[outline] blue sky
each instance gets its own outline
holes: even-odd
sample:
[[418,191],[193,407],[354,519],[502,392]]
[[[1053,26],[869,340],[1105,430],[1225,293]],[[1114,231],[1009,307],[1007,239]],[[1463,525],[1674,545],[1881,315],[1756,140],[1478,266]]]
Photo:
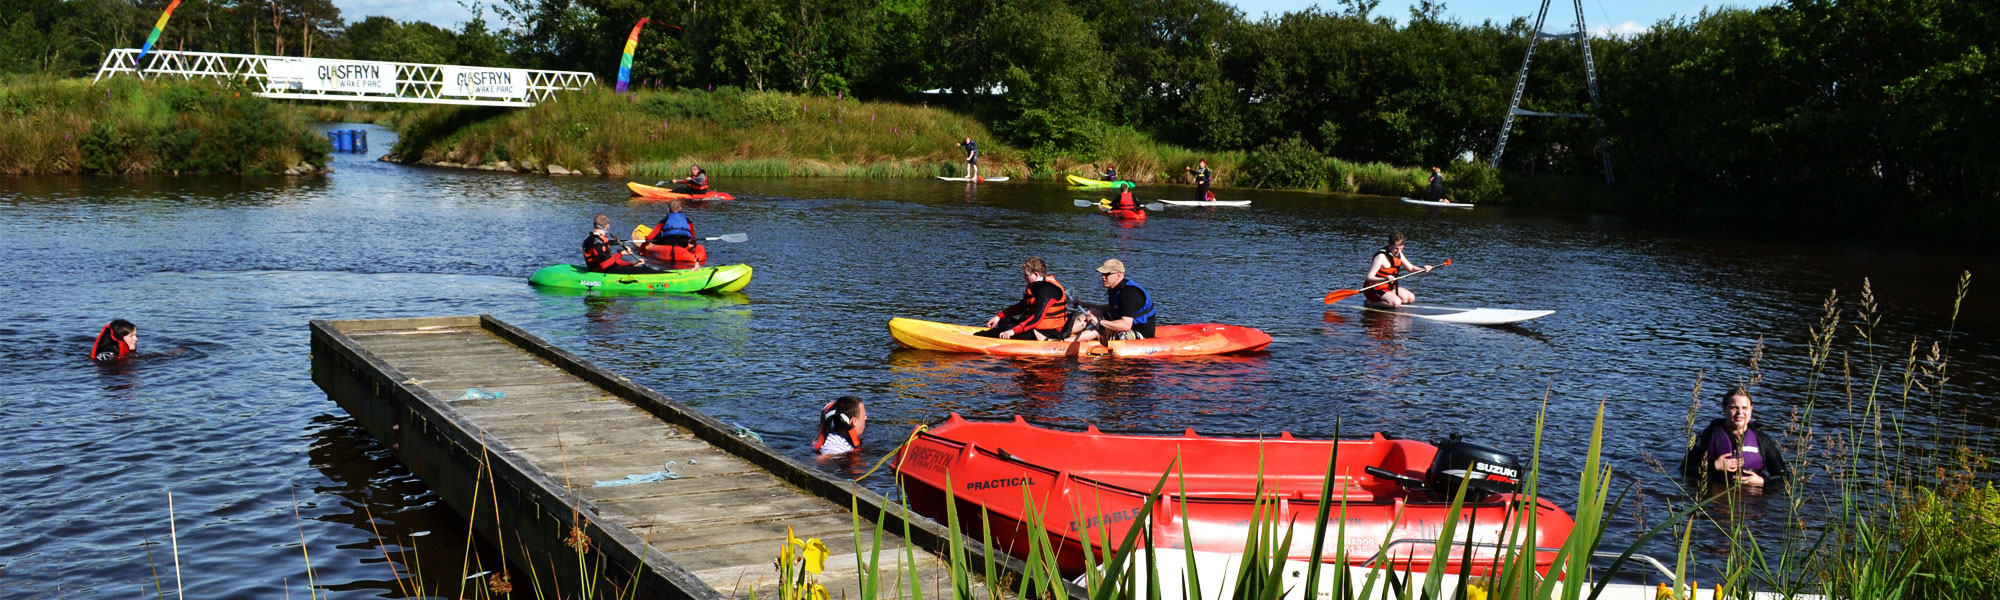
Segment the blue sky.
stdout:
[[[1771,4],[1773,0],[1583,0],[1585,18],[1593,31],[1629,32],[1646,28],[1664,17],[1697,15],[1704,7],[1730,6],[1751,7]],[[405,21],[421,20],[452,28],[470,18],[470,13],[454,0],[334,0],[346,21],[353,22],[371,15],[382,15]],[[1540,3],[1533,0],[1445,0],[1447,15],[1466,24],[1488,20],[1505,22],[1516,16],[1532,17]],[[1254,19],[1266,14],[1275,15],[1303,9],[1318,4],[1330,10],[1338,7],[1336,3],[1311,0],[1229,0]],[[1553,33],[1573,29],[1573,0],[1551,0],[1551,15],[1546,29]],[[1403,0],[1382,0],[1375,13],[1401,20],[1406,18],[1411,1]],[[489,10],[488,22],[495,20]]]

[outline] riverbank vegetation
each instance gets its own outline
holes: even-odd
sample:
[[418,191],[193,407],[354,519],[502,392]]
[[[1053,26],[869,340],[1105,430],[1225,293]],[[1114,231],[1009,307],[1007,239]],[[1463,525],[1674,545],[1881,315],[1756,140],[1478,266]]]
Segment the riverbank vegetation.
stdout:
[[323,169],[331,146],[302,114],[240,90],[201,81],[119,79],[92,84],[88,81],[28,77],[0,82],[0,174],[222,174],[297,173]]

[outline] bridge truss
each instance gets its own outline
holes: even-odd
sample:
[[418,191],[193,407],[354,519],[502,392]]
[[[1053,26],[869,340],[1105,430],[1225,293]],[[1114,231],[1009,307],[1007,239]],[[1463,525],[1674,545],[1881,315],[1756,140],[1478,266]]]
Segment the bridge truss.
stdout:
[[492,68],[449,65],[157,50],[148,53],[141,62],[138,49],[114,49],[106,56],[94,81],[126,74],[141,78],[177,77],[188,80],[205,79],[244,82],[253,88],[253,94],[270,98],[526,107],[551,99],[559,92],[588,90],[598,83],[595,75],[588,72]]

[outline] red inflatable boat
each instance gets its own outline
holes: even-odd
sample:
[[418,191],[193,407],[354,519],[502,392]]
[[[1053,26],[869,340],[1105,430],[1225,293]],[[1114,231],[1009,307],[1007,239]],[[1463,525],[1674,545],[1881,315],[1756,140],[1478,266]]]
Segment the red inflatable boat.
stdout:
[[[1031,530],[1025,523],[1025,499],[1033,499],[1065,577],[1083,573],[1086,529],[1090,548],[1102,557],[1152,508],[1151,532],[1157,546],[1240,554],[1254,519],[1260,462],[1267,518],[1295,525],[1290,560],[1311,560],[1312,530],[1329,453],[1336,441],[1298,439],[1285,432],[1269,439],[1200,436],[1192,430],[1170,436],[1058,430],[1034,426],[1017,417],[1011,421],[970,421],[955,415],[915,436],[898,457],[897,473],[914,510],[945,523],[944,489],[948,475],[963,531],[979,539],[982,508],[992,523],[992,546],[1016,557],[1026,557]],[[1533,502],[1511,491],[1525,468],[1511,455],[1473,444],[1447,442],[1444,454],[1465,466],[1440,468],[1439,446],[1377,435],[1365,440],[1340,440],[1332,501],[1346,500],[1346,551],[1350,565],[1366,564],[1388,540],[1434,540],[1450,506],[1416,487],[1451,488],[1470,479],[1455,538],[1493,544],[1503,541],[1502,526],[1519,530],[1528,506],[1534,506],[1538,547],[1559,547],[1575,524],[1566,512],[1546,500]],[[1427,568],[1434,542],[1394,544],[1387,555],[1399,568]],[[1492,550],[1474,549],[1470,569],[1461,563],[1466,549],[1460,547],[1446,560],[1449,573],[1488,573],[1498,558]],[[1183,462],[1186,495],[1181,494],[1182,475],[1169,476],[1159,502],[1148,507],[1146,497],[1177,457]],[[1322,560],[1334,561],[1336,528],[1330,523]],[[1536,555],[1538,570],[1545,574],[1555,559],[1553,551]],[[1192,540],[1183,538],[1183,510]]]

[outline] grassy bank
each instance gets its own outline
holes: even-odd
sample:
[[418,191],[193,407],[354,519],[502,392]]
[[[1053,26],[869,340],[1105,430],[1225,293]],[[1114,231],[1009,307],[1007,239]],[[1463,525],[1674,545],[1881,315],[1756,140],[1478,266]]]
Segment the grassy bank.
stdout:
[[204,82],[112,78],[95,84],[79,79],[29,78],[0,82],[0,174],[254,174],[323,169],[331,146],[299,111],[239,90]]
[[[1204,152],[1162,143],[1130,129],[1114,128],[1098,133],[1095,154],[1029,158],[1025,151],[998,140],[983,122],[956,112],[924,106],[766,92],[723,90],[642,91],[625,96],[602,90],[568,95],[526,110],[439,106],[413,111],[398,122],[401,141],[395,151],[404,161],[463,166],[484,165],[544,173],[551,164],[587,174],[657,178],[684,175],[689,164],[699,163],[718,176],[926,177],[961,174],[963,161],[957,145],[967,135],[980,142],[982,173],[1023,178],[1052,178],[1067,173],[1093,175],[1105,163],[1117,163],[1122,177],[1142,183],[1193,183],[1182,169],[1206,158],[1217,173],[1217,186],[1243,186],[1400,195],[1420,194],[1429,174],[1424,168],[1352,163],[1282,144],[1252,152]],[[1490,182],[1483,168],[1458,164],[1453,177]],[[1497,193],[1498,186],[1457,187],[1477,195]]]

